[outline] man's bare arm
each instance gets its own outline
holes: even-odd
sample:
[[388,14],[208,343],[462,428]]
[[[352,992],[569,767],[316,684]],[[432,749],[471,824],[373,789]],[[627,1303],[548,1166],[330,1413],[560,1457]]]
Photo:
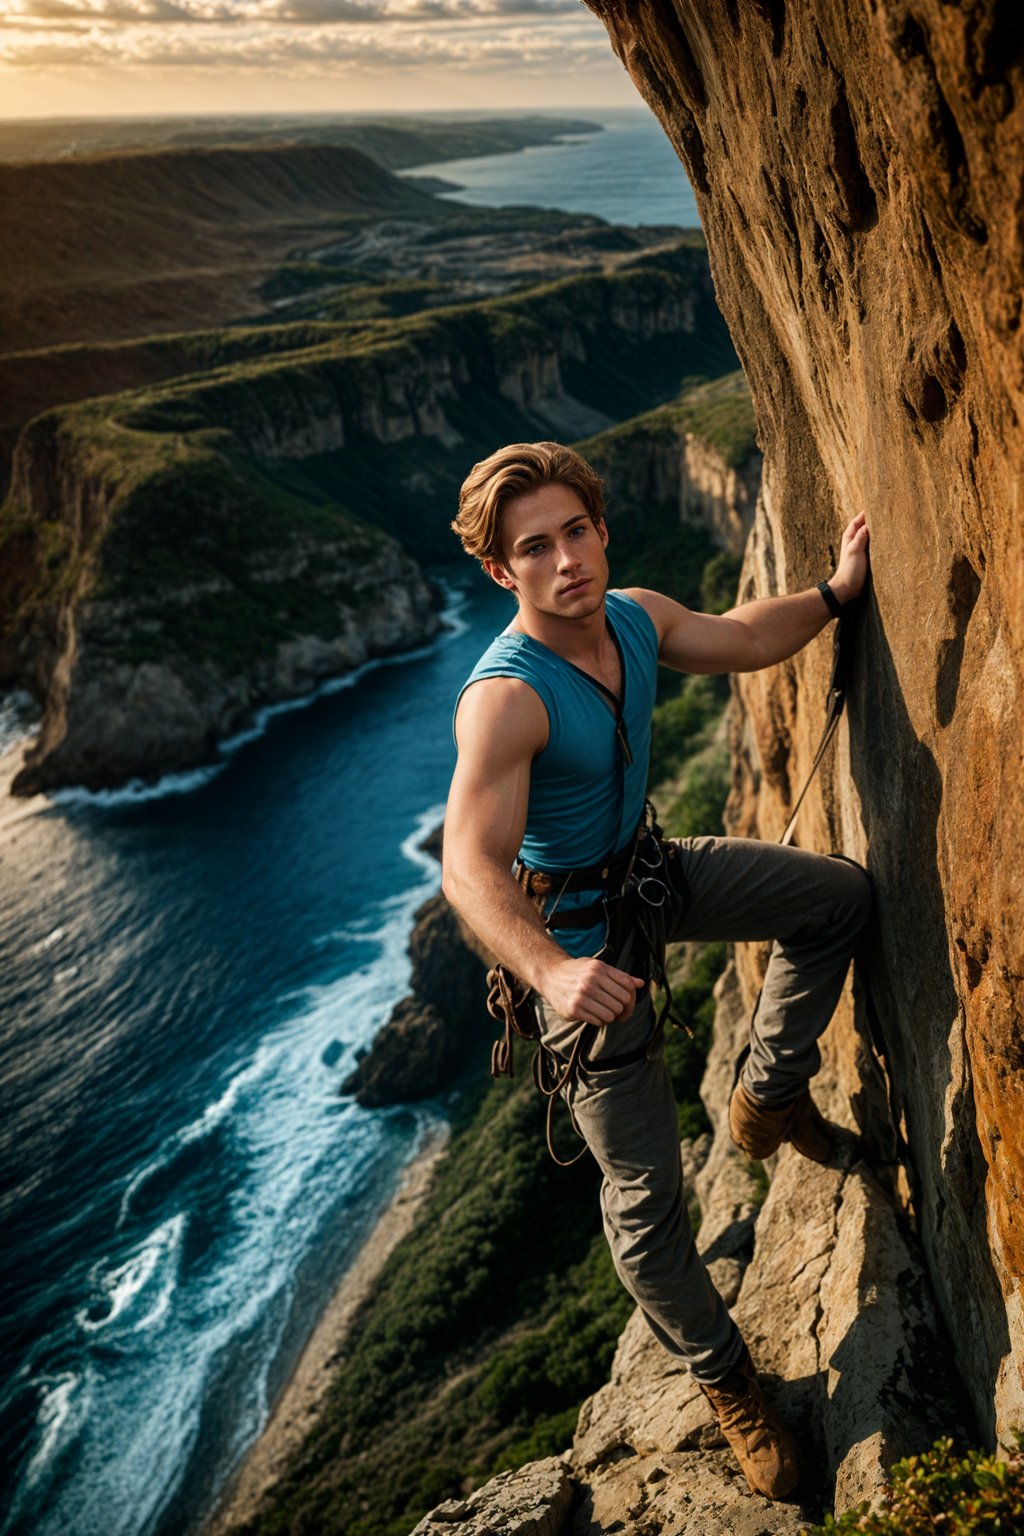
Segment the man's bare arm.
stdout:
[[641,980],[595,959],[569,957],[545,929],[542,918],[510,871],[525,830],[532,761],[547,741],[548,723],[545,708],[532,688],[517,679],[482,679],[465,691],[457,713],[456,728],[459,755],[449,797],[445,823],[442,884],[446,897],[503,964],[547,999],[564,1018],[603,1025],[630,1015]]
[[[831,615],[817,587],[800,593],[748,602],[720,616],[696,613],[658,593],[640,589],[630,592],[651,616],[659,635],[659,659],[667,665],[692,673],[742,672],[757,670],[793,656],[830,622]],[[868,531],[862,514],[850,521],[842,537],[840,560],[829,584],[841,604],[857,597],[866,578]]]

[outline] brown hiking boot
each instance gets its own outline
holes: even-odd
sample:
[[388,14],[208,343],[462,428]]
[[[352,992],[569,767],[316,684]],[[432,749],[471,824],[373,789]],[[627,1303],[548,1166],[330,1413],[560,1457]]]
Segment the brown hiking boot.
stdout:
[[797,1487],[800,1475],[796,1439],[778,1418],[759,1385],[749,1353],[745,1351],[743,1359],[723,1380],[712,1385],[699,1384],[717,1416],[720,1427],[753,1491],[772,1499],[783,1499]]
[[829,1124],[821,1114],[806,1087],[792,1102],[778,1108],[767,1108],[754,1098],[740,1080],[732,1093],[729,1110],[729,1121],[731,1137],[736,1146],[754,1160],[761,1161],[773,1154],[783,1142],[790,1142],[799,1153],[818,1163],[829,1163],[837,1154],[837,1147]]

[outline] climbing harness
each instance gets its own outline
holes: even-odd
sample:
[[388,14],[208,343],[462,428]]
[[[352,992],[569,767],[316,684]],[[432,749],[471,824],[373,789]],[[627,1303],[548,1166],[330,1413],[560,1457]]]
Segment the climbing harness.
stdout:
[[[531,989],[498,964],[488,973],[488,1010],[505,1031],[492,1047],[491,1070],[494,1075],[514,1076],[513,1043],[515,1034],[538,1042],[532,1068],[535,1084],[548,1101],[546,1139],[551,1157],[562,1166],[569,1166],[586,1152],[586,1146],[570,1160],[560,1159],[553,1146],[553,1112],[559,1095],[565,1100],[574,1130],[582,1137],[573,1112],[572,1091],[580,1072],[605,1073],[655,1054],[667,1023],[686,1028],[674,1015],[672,993],[665,967],[665,907],[671,893],[685,901],[681,863],[675,845],[665,839],[650,801],[645,800],[642,820],[629,844],[598,867],[565,871],[545,871],[528,868],[518,860],[513,873],[543,917],[548,932],[605,925],[605,942],[597,956],[616,964],[629,938],[633,940],[629,961],[631,971],[662,987],[664,1000],[648,1040],[636,1049],[595,1060],[589,1054],[598,1033],[597,1026],[580,1022],[568,1057],[563,1059],[541,1041],[541,1026]],[[595,893],[595,901],[564,911],[559,904],[568,891]]]
[[[666,999],[649,1040],[639,1050],[594,1062],[588,1052],[597,1036],[597,1027],[580,1021],[568,1057],[563,1058],[541,1042],[541,1025],[532,989],[498,963],[488,974],[488,1011],[504,1030],[492,1048],[491,1067],[493,1075],[514,1075],[513,1051],[515,1034],[538,1042],[532,1066],[535,1084],[547,1100],[546,1135],[550,1155],[560,1166],[571,1166],[586,1149],[567,1161],[559,1157],[553,1146],[553,1118],[556,1099],[564,1098],[574,1130],[582,1137],[572,1107],[573,1088],[581,1071],[605,1071],[637,1059],[655,1049],[671,1013],[672,1001],[664,966],[664,907],[670,891],[666,881],[674,875],[677,894],[683,877],[675,848],[665,841],[650,802],[645,800],[639,824],[627,843],[597,866],[553,871],[530,868],[517,860],[513,874],[538,910],[549,933],[604,927],[605,940],[598,957],[617,962],[628,939],[634,940],[630,969],[663,986]],[[570,661],[565,663],[602,697],[613,713],[618,765],[618,811],[615,823],[621,827],[626,793],[625,770],[634,762],[625,716],[627,677],[626,659],[614,625],[605,620],[620,663],[621,695]],[[569,892],[591,895],[594,899],[578,907],[562,907],[563,897]]]

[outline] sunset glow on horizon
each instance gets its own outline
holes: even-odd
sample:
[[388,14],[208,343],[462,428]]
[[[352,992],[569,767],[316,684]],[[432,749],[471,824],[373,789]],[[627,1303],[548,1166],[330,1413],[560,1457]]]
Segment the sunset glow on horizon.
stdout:
[[551,110],[640,105],[634,87],[612,51],[604,26],[577,0],[225,0],[0,0],[0,118],[224,113]]

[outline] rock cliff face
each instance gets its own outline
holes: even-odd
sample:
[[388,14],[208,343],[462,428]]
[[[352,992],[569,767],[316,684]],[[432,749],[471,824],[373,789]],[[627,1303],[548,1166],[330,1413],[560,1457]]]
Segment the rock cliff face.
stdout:
[[[149,433],[227,428],[239,450],[259,461],[302,460],[371,442],[388,446],[417,438],[435,439],[446,449],[469,442],[481,399],[525,415],[537,428],[554,427],[575,411],[577,436],[617,419],[619,401],[609,402],[607,415],[593,403],[603,392],[592,373],[606,354],[623,354],[626,374],[636,374],[632,397],[646,404],[671,390],[648,384],[631,360],[658,340],[682,360],[689,340],[705,345],[705,332],[722,330],[717,316],[707,317],[713,297],[705,254],[698,246],[685,246],[664,255],[664,271],[631,266],[609,276],[588,276],[506,299],[491,310],[469,308],[446,318],[425,316],[389,327],[368,327],[365,335],[263,361],[245,370],[221,370],[200,381],[166,388],[140,403],[114,412],[131,431]],[[12,496],[17,498],[30,453],[27,436],[16,458]]]
[[[873,584],[862,625],[850,718],[799,824],[802,845],[843,851],[867,864],[877,888],[877,917],[865,972],[882,1025],[913,1167],[903,1203],[912,1213],[975,1412],[986,1436],[1024,1422],[1024,1215],[1024,1089],[1022,1039],[1021,681],[1024,652],[1024,559],[1020,499],[1024,397],[1021,321],[1024,255],[1019,193],[1024,155],[1024,77],[1019,9],[1007,0],[955,7],[938,0],[875,0],[868,6],[651,0],[628,7],[588,0],[607,25],[614,48],[679,152],[697,192],[718,295],[751,386],[764,454],[764,492],[746,562],[747,594],[800,590],[825,574],[847,518],[865,510],[872,530]],[[813,752],[829,655],[824,639],[790,664],[741,681],[730,823],[737,832],[778,836]],[[880,1127],[878,1096],[858,1091],[856,1015],[836,1024],[835,1087]],[[756,986],[758,957],[740,952],[739,972],[748,1003]]]
[[684,432],[681,447],[681,468],[679,494],[681,520],[705,524],[723,547],[732,554],[741,554],[752,522],[761,472],[760,456],[755,454],[741,466],[733,468],[716,448],[692,433]]
[[741,557],[753,522],[761,475],[761,455],[757,447],[749,391],[741,372],[692,387],[677,401],[658,408],[583,443],[580,448],[601,474],[605,484],[609,523],[613,530],[624,517],[641,523],[654,510],[669,505],[678,521],[705,527],[716,544],[733,556]]
[[[245,562],[229,576],[212,572],[205,580],[167,581],[160,590],[159,603],[104,593],[102,554],[79,520],[66,533],[71,545],[66,568],[73,573],[66,592],[56,591],[28,617],[6,648],[4,671],[31,681],[47,699],[40,731],[11,787],[15,794],[30,794],[70,782],[97,789],[214,760],[217,742],[250,724],[256,708],[307,693],[326,678],[433,638],[441,624],[434,597],[415,563],[391,540],[367,530],[360,536],[298,540]],[[199,631],[215,636],[220,621],[231,635],[231,646],[219,657],[213,644],[197,655],[193,643]],[[282,615],[279,605],[296,590],[305,594],[306,611]],[[255,629],[247,641],[240,632],[244,621]]]

